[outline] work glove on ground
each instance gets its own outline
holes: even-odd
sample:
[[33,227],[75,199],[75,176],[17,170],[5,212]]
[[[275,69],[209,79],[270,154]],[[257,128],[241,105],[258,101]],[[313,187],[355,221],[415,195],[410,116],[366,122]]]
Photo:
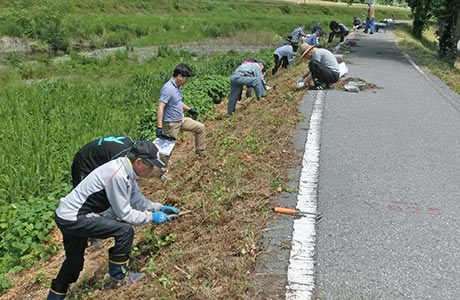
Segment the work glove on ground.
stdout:
[[156,128],[156,136],[158,137],[162,135],[162,128]]
[[163,206],[161,209],[161,211],[169,215],[170,214],[177,214],[179,213],[179,209],[176,208],[171,206]]
[[161,224],[167,222],[171,220],[169,216],[165,213],[161,211],[156,211],[158,212],[152,212],[153,217],[152,222],[154,222],[156,224]]
[[188,111],[195,119],[197,117],[199,113],[194,109],[192,108]]
[[297,81],[297,83],[303,82],[304,81],[304,77],[300,77]]

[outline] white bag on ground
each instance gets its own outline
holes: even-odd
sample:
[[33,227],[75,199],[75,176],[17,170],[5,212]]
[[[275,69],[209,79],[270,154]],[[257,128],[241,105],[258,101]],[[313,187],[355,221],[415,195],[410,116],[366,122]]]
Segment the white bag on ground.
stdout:
[[348,69],[345,63],[346,62],[343,62],[339,64],[339,74],[340,72],[339,78],[343,77],[344,76],[348,73]]
[[174,140],[170,140],[158,138],[156,138],[153,142],[158,148],[159,149],[159,153],[166,156],[170,156],[175,144],[175,142]]

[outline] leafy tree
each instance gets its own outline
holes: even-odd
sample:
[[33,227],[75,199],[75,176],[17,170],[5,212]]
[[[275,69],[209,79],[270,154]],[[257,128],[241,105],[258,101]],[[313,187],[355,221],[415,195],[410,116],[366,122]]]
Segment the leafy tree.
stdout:
[[432,12],[432,2],[437,0],[408,0],[408,4],[412,11],[414,20],[413,21],[413,26],[412,33],[416,38],[421,38],[423,30],[427,28],[430,20],[433,15]]
[[454,64],[457,56],[457,44],[460,38],[460,1],[456,0],[408,0],[408,4],[411,8],[414,17],[412,33],[416,38],[421,38],[423,30],[430,25],[431,18],[435,18],[437,20],[438,28],[437,32],[439,39],[439,49],[438,53],[440,57],[444,59],[452,65]]
[[457,56],[457,44],[460,38],[460,1],[444,0],[438,0],[433,10],[438,22],[438,29],[437,33],[439,37],[439,48],[438,55],[452,65],[454,64]]

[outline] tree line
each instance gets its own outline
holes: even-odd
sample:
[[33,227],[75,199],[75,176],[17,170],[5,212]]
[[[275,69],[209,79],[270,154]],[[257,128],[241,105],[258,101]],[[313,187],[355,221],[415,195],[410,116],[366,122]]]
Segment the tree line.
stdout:
[[424,29],[434,22],[437,22],[437,34],[439,38],[439,44],[438,55],[444,60],[453,66],[457,57],[457,44],[460,39],[460,1],[456,0],[408,0],[408,4],[412,11],[413,15],[413,24],[412,33],[415,37],[420,38]]

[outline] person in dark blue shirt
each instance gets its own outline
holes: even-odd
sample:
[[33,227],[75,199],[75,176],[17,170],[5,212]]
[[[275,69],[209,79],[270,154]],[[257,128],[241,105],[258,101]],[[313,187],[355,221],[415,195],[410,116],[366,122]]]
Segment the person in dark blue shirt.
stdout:
[[322,28],[320,25],[320,22],[317,22],[315,26],[313,28],[311,33],[313,34],[314,33],[318,31],[318,30],[320,31],[320,35],[323,33]]

